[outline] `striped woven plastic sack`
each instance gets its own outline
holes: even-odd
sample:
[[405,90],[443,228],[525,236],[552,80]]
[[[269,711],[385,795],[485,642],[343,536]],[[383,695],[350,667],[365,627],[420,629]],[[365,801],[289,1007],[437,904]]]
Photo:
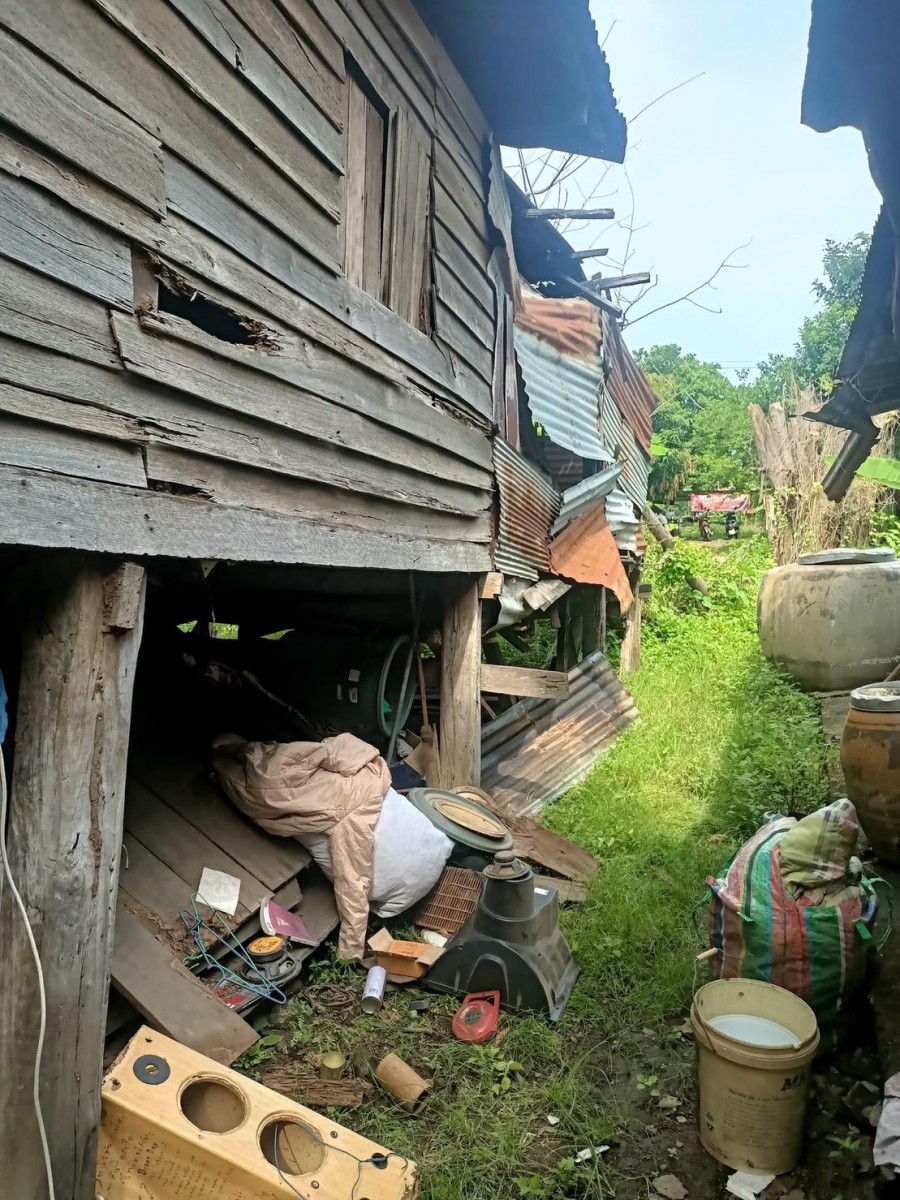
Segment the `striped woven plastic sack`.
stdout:
[[719,878],[708,880],[710,891],[710,946],[720,951],[711,961],[714,976],[722,978],[748,978],[772,983],[798,995],[812,1007],[819,1023],[822,1051],[836,1048],[846,1029],[848,1004],[866,975],[869,949],[873,946],[870,930],[878,908],[873,882],[862,877],[847,899],[831,906],[818,905],[806,899],[794,900],[781,878],[780,844],[797,822],[789,818],[778,818],[762,828],[746,843]]

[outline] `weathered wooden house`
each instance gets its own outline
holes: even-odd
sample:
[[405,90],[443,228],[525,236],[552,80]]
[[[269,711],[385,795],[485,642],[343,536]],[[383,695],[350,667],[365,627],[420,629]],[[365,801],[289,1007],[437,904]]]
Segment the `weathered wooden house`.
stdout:
[[[34,930],[46,987],[46,1033],[39,1085],[58,1197],[91,1200],[112,923],[119,875],[129,724],[142,629],[195,619],[244,623],[263,632],[327,613],[410,630],[409,574],[422,597],[421,624],[443,625],[442,763],[447,784],[477,781],[479,768],[479,577],[496,566],[495,460],[522,475],[513,335],[517,272],[513,222],[498,145],[546,146],[622,160],[626,136],[585,0],[389,0],[0,0],[0,561],[3,567],[0,667],[10,699],[10,734],[3,745],[12,786],[4,813],[11,868]],[[31,1094],[42,1004],[23,925],[5,878],[0,886],[0,952],[6,983],[0,998],[0,1154],[6,1195],[31,1200],[48,1194]]]

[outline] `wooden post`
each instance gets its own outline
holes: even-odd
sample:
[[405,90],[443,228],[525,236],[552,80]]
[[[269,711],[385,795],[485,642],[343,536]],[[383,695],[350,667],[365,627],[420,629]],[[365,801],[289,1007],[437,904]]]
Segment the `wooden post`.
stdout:
[[[37,559],[24,625],[7,833],[11,869],[27,909],[38,946],[47,996],[47,1026],[42,1063],[40,1094],[58,1200],[95,1200],[95,1164],[111,942],[118,882],[131,699],[143,616],[145,585],[143,568],[130,563],[117,567],[98,557],[46,554]],[[0,1160],[4,1165],[4,1193],[22,1200],[46,1200],[47,1185],[31,1093],[39,1016],[37,979],[20,915],[5,884],[0,881],[0,954],[4,983],[0,993]]]
[[638,671],[641,665],[641,612],[642,602],[640,594],[636,587],[633,603],[628,615],[626,631],[621,645],[620,666],[620,674],[624,675]]
[[441,663],[441,711],[440,734],[441,756],[441,783],[444,788],[479,784],[481,755],[480,736],[481,607],[479,585],[475,583],[467,589],[459,599],[446,610],[443,625]]

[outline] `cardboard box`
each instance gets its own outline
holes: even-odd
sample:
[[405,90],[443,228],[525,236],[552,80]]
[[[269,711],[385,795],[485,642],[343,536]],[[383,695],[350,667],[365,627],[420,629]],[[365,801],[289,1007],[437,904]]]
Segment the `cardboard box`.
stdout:
[[442,948],[429,945],[425,943],[394,940],[387,929],[382,928],[368,940],[368,944],[375,955],[377,964],[385,969],[391,982],[403,983],[422,978],[444,952]]

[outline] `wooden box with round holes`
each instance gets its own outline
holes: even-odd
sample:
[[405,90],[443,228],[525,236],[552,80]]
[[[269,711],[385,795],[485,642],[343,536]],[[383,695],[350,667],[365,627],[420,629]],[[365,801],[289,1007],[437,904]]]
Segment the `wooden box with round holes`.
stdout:
[[415,1164],[146,1027],[139,1031],[103,1082],[96,1193],[104,1200],[291,1200],[412,1200],[418,1193],[418,1172]]

